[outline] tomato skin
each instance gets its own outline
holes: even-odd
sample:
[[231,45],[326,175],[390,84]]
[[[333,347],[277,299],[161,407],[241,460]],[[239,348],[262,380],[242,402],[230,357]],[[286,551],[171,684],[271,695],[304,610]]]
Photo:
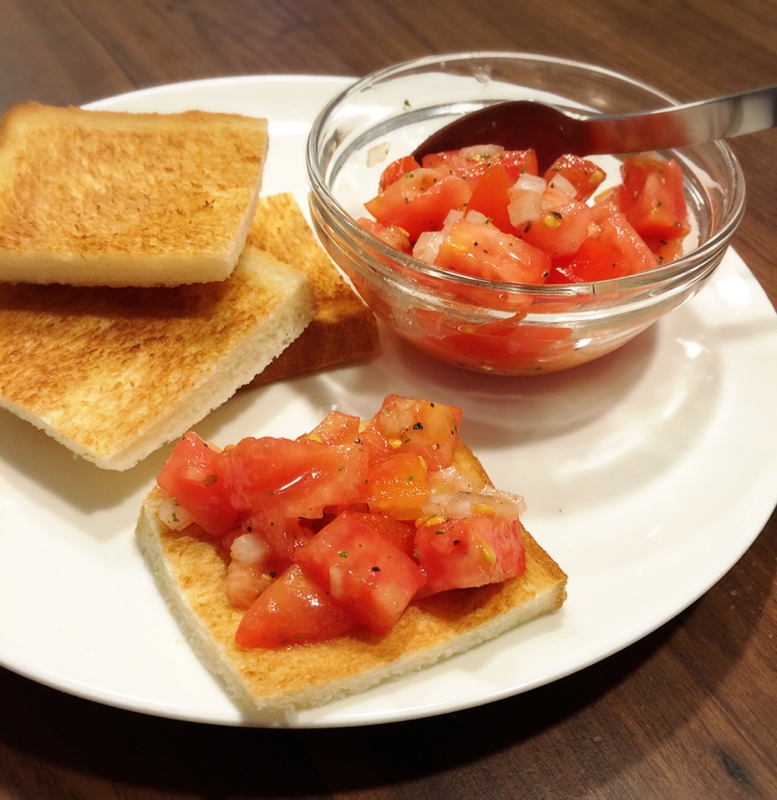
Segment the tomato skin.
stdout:
[[446,591],[457,588],[469,588],[502,581],[521,574],[527,569],[522,534],[523,529],[519,520],[500,517],[490,514],[477,514],[466,519],[448,518],[434,518],[419,526],[416,535],[415,546],[419,561],[427,577],[427,587],[430,592]]
[[420,234],[425,231],[441,230],[450,209],[462,209],[470,199],[471,191],[466,182],[457,176],[447,175],[436,170],[420,169],[401,177],[387,187],[385,191],[366,203],[365,207],[382,226],[398,226],[406,231],[411,242],[415,242]]
[[427,484],[427,463],[420,455],[409,452],[400,452],[389,455],[371,467],[369,474],[369,494],[367,500],[370,509],[379,511],[398,520],[414,520],[423,515],[422,508],[430,496]]
[[380,410],[373,418],[368,429],[376,430],[388,443],[393,453],[407,452],[422,456],[430,470],[447,468],[452,464],[460,435],[460,429],[463,412],[461,408],[420,399],[389,395],[384,400]]
[[690,230],[684,193],[682,169],[674,159],[666,160],[654,153],[643,153],[626,159],[621,166],[622,188],[620,199],[621,208],[629,222],[642,238],[668,241],[684,237]]
[[492,224],[473,222],[465,218],[454,224],[439,249],[436,265],[459,273],[507,283],[543,284],[550,269],[551,259],[548,254],[521,239],[502,232]]
[[363,447],[356,445],[326,445],[312,439],[294,440],[266,437],[258,439],[248,437],[231,449],[224,479],[229,489],[232,502],[236,508],[247,511],[258,508],[265,508],[282,517],[303,517],[311,519],[321,517],[328,506],[345,507],[353,503],[363,502],[366,492],[368,457]]
[[356,620],[324,590],[308,578],[298,566],[294,565],[287,570],[260,595],[245,613],[236,631],[235,640],[239,646],[247,648],[279,649],[291,646],[324,641],[342,635],[357,625]]
[[425,582],[423,573],[417,564],[370,526],[366,517],[344,512],[323,529],[310,544],[300,549],[295,555],[295,562],[310,579],[320,586],[355,619],[382,636],[395,624],[412,598]]
[[576,200],[581,201],[587,200],[606,178],[606,174],[598,165],[591,161],[572,154],[567,154],[559,157],[544,174],[545,179],[550,184],[555,176],[561,175],[573,185],[576,191]]
[[207,445],[195,432],[188,432],[176,445],[170,457],[157,477],[157,483],[167,495],[176,499],[179,504],[189,512],[197,524],[210,534],[219,538],[235,527],[239,518],[239,513],[232,504],[230,491],[224,480],[226,455]]

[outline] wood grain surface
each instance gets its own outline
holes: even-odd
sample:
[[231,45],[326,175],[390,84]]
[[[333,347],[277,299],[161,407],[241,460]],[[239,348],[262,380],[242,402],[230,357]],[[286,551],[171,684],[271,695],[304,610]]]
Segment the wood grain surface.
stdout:
[[[684,613],[638,643],[594,666],[532,692],[472,710],[419,721],[356,729],[281,731],[226,728],[173,721],[115,709],[72,697],[0,668],[0,800],[46,800],[58,798],[412,798],[681,798],[777,798],[777,516],[773,515],[758,540],[722,580]],[[529,51],[587,61],[639,78],[685,101],[777,82],[777,2],[773,0],[680,0],[529,3],[471,0],[0,0],[0,113],[19,101],[77,105],[134,89],[199,78],[251,74],[323,74],[359,76],[389,64],[427,54],[469,50]],[[777,132],[768,130],[733,142],[746,174],[749,208],[733,244],[777,306]]]

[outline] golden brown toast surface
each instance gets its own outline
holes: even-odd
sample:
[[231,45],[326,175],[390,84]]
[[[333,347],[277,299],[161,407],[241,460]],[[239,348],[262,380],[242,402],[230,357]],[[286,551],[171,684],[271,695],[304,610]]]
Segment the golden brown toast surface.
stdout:
[[[106,459],[138,438],[156,420],[178,407],[185,427],[170,434],[166,441],[185,431],[213,407],[205,396],[198,404],[192,394],[253,336],[257,328],[282,309],[303,315],[296,336],[315,312],[306,283],[294,271],[252,248],[247,248],[232,276],[224,282],[175,287],[121,288],[0,284],[0,403],[45,429],[94,460]],[[261,339],[242,355],[250,372],[224,371],[218,392],[230,394],[252,377],[251,362],[261,369],[282,347],[263,354]],[[187,423],[187,398],[191,398],[190,418]]]
[[[191,111],[178,114],[139,114],[50,107],[31,103],[13,108],[4,116],[0,130],[0,279],[47,283],[60,274],[66,283],[90,283],[93,277],[79,281],[79,271],[92,276],[94,263],[106,265],[103,285],[172,285],[185,282],[186,260],[233,258],[228,271],[196,279],[225,279],[242,249],[258,193],[268,144],[266,120],[232,115]],[[176,262],[176,281],[167,281],[164,272],[170,261]]]
[[318,305],[318,310],[308,329],[261,374],[252,382],[254,386],[329,366],[374,355],[379,350],[379,337],[375,318],[340,273],[318,242],[292,194],[285,193],[260,198],[248,238],[250,243],[306,274],[312,282]]

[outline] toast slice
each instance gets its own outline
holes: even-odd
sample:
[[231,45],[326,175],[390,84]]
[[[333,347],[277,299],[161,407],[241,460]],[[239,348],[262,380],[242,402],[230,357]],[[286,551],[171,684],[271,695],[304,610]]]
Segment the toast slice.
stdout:
[[0,126],[0,281],[52,284],[127,286],[163,286],[222,280],[230,275],[244,246],[257,201],[268,145],[267,120],[242,116],[192,111],[176,114],[140,114],[51,107],[29,102],[7,111]]
[[318,308],[316,315],[304,333],[249,384],[254,386],[374,355],[379,351],[380,343],[376,319],[341,274],[319,243],[292,194],[285,193],[260,198],[247,241],[304,273],[312,280]]
[[259,250],[247,246],[229,280],[207,284],[151,288],[114,288],[0,283],[0,405],[42,429],[82,457],[106,469],[127,470],[165,443],[179,436],[256,375],[303,331],[316,310],[308,279]]
[[[503,583],[437,594],[412,602],[394,628],[384,638],[371,635],[346,635],[330,641],[282,650],[241,649],[234,642],[235,632],[244,612],[228,602],[225,589],[228,556],[220,544],[193,525],[177,533],[161,523],[157,511],[164,493],[154,488],[144,502],[136,530],[139,547],[153,571],[161,593],[202,663],[222,680],[227,691],[249,720],[268,725],[290,724],[300,709],[325,703],[367,689],[389,679],[402,676],[469,649],[535,617],[557,611],[566,599],[566,575],[525,529],[526,573]],[[469,448],[460,442],[454,463],[470,477],[475,485],[490,485],[487,475]]]

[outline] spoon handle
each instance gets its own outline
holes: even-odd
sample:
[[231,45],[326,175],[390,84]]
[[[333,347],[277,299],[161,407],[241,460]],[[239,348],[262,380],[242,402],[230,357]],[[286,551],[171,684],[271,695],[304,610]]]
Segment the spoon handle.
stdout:
[[760,88],[647,113],[643,112],[616,117],[588,117],[589,136],[597,148],[595,152],[635,152],[645,149],[667,149],[737,136],[767,129],[777,125],[777,84]]

